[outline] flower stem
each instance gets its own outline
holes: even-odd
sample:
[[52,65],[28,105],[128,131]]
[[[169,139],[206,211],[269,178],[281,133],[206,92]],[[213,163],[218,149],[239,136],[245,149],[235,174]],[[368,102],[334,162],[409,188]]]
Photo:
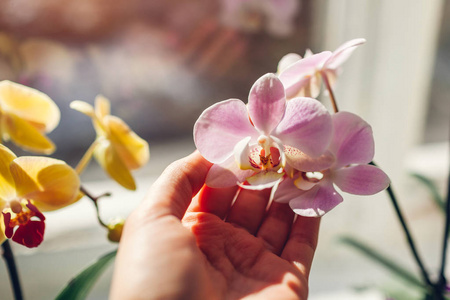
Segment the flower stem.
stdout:
[[103,197],[106,197],[112,195],[109,193],[105,193],[95,197],[82,186],[80,186],[80,191],[86,195],[86,196],[92,200],[96,209],[97,218],[101,226],[108,228],[107,224],[103,222],[100,216],[98,202],[99,199]]
[[[419,255],[413,239],[411,235],[405,219],[399,205],[396,197],[394,193],[391,185],[389,185],[386,190],[390,198],[393,205],[398,218],[401,224],[408,243],[411,251],[421,272],[423,279],[429,287],[434,288],[435,286],[431,281],[428,273],[425,268]],[[373,161],[369,164],[377,166]]]
[[445,271],[446,259],[446,255],[450,230],[450,179],[450,175],[449,173],[448,180],[447,191],[447,195],[445,211],[446,218],[445,223],[442,252],[441,265],[441,267],[438,284],[437,282],[438,287],[441,291],[445,289],[446,285]]
[[411,251],[417,263],[422,274],[422,276],[426,283],[431,287],[433,285],[421,259],[415,246],[414,240],[411,235],[405,219],[402,213],[395,195],[390,184],[386,190],[391,200],[397,215],[407,239]]
[[14,299],[18,300],[22,300],[23,298],[21,286],[18,274],[18,271],[16,266],[14,257],[9,240],[7,240],[3,242],[2,247],[2,255],[6,262],[8,270],[12,288],[14,293]]
[[327,76],[324,72],[320,72],[321,75],[323,79],[325,85],[329,93],[330,98],[331,102],[331,103],[333,107],[334,112],[336,113],[339,111],[337,105],[336,99],[330,84]]

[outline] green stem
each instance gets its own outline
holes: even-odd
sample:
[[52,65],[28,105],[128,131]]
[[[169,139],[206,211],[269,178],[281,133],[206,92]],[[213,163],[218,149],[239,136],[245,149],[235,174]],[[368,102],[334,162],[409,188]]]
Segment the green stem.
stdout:
[[92,200],[96,209],[97,218],[101,226],[108,228],[107,224],[103,222],[100,216],[98,204],[98,200],[103,197],[110,196],[111,194],[109,193],[105,193],[95,197],[82,186],[80,186],[80,191],[86,195],[86,196]]
[[441,264],[440,276],[439,278],[438,287],[441,291],[445,289],[446,285],[445,270],[446,260],[446,256],[448,244],[448,240],[450,231],[449,226],[450,228],[450,175],[449,173],[448,179],[447,192],[447,196],[445,210],[446,219],[445,222],[445,226],[442,251]]
[[[423,279],[429,287],[434,288],[435,286],[431,281],[428,273],[425,268],[419,255],[413,239],[411,235],[407,224],[399,205],[396,197],[394,193],[391,185],[390,184],[386,190],[389,196],[394,207],[395,211],[403,229],[405,235],[411,251],[421,272]],[[372,165],[377,166],[374,162],[371,162]]]
[[23,298],[21,286],[18,274],[17,265],[16,267],[14,256],[8,239],[2,244],[2,255],[7,265],[8,270],[12,288],[14,293],[14,299],[17,300],[22,300]]
[[391,200],[399,220],[401,224],[409,245],[412,253],[417,263],[422,274],[422,276],[426,283],[431,287],[433,285],[422,261],[415,246],[415,244],[408,227],[406,221],[400,208],[398,202],[394,193],[391,185],[390,184],[386,190]]

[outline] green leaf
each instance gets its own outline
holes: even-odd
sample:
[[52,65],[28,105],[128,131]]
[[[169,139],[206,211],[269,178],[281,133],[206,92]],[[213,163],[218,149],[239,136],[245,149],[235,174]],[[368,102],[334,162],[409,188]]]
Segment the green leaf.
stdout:
[[417,286],[403,280],[393,280],[390,277],[386,282],[379,286],[379,290],[383,292],[387,299],[404,300],[426,300],[430,292],[421,288],[417,288]]
[[415,177],[417,179],[421,182],[428,188],[432,195],[432,198],[437,205],[441,208],[442,212],[446,213],[445,212],[445,203],[443,199],[439,193],[437,188],[433,181],[426,177],[422,175],[415,173],[411,173],[411,176]]
[[69,282],[56,298],[56,300],[72,300],[85,299],[93,286],[97,280],[115,256],[116,256],[117,250],[114,251],[105,255],[101,257],[95,262],[89,266],[80,273]]
[[398,264],[392,259],[370,247],[366,245],[362,242],[354,238],[347,236],[343,236],[339,238],[340,243],[341,242],[352,247],[372,260],[380,264],[389,270],[400,278],[411,284],[420,288],[426,290],[426,285],[417,277],[406,268]]

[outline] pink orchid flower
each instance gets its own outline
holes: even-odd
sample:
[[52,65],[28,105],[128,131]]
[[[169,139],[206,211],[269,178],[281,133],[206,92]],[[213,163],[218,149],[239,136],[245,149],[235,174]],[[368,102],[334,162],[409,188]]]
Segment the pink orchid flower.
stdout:
[[320,156],[328,147],[332,134],[332,128],[331,117],[325,107],[316,100],[311,98],[295,98],[287,103],[283,85],[275,74],[266,74],[256,81],[250,91],[248,105],[237,99],[230,99],[215,104],[205,110],[194,125],[194,141],[199,152],[208,160],[214,164],[210,170],[205,183],[211,187],[225,187],[248,182],[244,187],[250,189],[262,189],[274,186],[283,176],[283,171],[286,161],[283,147],[288,146],[296,148],[310,156],[315,157]]
[[[335,190],[334,185],[344,192],[357,195],[371,195],[379,192],[387,188],[390,182],[388,177],[380,168],[367,164],[372,161],[374,154],[374,141],[371,126],[357,115],[347,112],[340,112],[331,116],[334,128],[334,134],[328,151],[315,161],[311,159],[306,165],[301,161],[296,165],[293,159],[293,169],[307,168],[305,171],[297,171],[292,178],[287,178],[279,184],[274,196],[274,201],[289,204],[295,213],[303,216],[320,217],[343,201],[342,196]],[[334,161],[329,169],[320,169],[328,161],[334,156]]]
[[358,45],[365,43],[365,39],[360,38],[348,41],[339,47],[333,52],[325,51],[318,54],[313,54],[308,48],[303,59],[299,54],[290,53],[284,56],[280,61],[278,65],[278,69],[279,77],[286,89],[286,95],[288,99],[299,96],[303,96],[316,98],[319,95],[322,79],[328,80],[331,87],[333,87],[340,72],[341,66],[350,56]]

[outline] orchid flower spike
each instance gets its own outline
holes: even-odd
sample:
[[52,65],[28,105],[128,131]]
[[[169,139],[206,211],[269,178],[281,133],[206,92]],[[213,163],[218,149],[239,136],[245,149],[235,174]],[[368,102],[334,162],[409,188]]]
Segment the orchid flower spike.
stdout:
[[32,88],[6,80],[0,82],[0,130],[1,138],[6,141],[10,140],[15,144],[25,150],[37,153],[50,154],[54,152],[56,148],[52,141],[45,136],[45,133],[49,133],[59,124],[60,118],[60,111],[56,104],[45,94]]
[[[291,164],[296,171],[279,184],[274,195],[274,201],[289,204],[295,213],[303,216],[318,217],[322,216],[343,201],[342,196],[335,190],[334,185],[344,192],[357,195],[371,195],[379,192],[387,188],[390,182],[388,177],[380,168],[367,164],[372,161],[374,154],[374,141],[371,126],[358,116],[348,112],[339,112],[332,116],[334,134],[327,153],[316,159],[309,160],[295,159],[296,153],[291,154]],[[330,167],[323,167],[330,163]]]
[[290,53],[284,56],[280,61],[278,65],[278,71],[279,77],[286,89],[286,95],[288,99],[299,96],[303,96],[316,98],[319,94],[323,77],[328,81],[331,87],[333,87],[340,72],[340,67],[350,56],[356,48],[356,47],[365,43],[365,39],[360,38],[351,40],[338,47],[334,52],[326,51],[317,54],[313,54],[308,48],[303,59],[299,54]]
[[63,161],[47,157],[29,156],[18,157],[5,146],[0,145],[0,225],[0,244],[7,238],[12,238],[12,240],[27,247],[36,247],[42,242],[45,228],[45,218],[41,211],[52,211],[70,205],[79,199],[80,180],[75,171]]
[[194,141],[198,150],[206,159],[214,164],[207,175],[206,184],[211,187],[226,187],[238,184],[247,189],[261,189],[273,187],[283,177],[286,158],[284,151],[285,146],[294,147],[313,157],[320,156],[328,147],[332,134],[332,128],[331,117],[324,106],[314,99],[310,98],[296,98],[286,102],[284,86],[275,74],[266,74],[257,80],[251,88],[247,106],[239,99],[230,99],[215,104],[205,110],[194,125]]
[[83,101],[73,101],[70,105],[71,108],[79,111],[92,118],[94,128],[97,134],[96,139],[77,167],[77,172],[80,174],[93,155],[101,166],[114,180],[127,189],[136,190],[136,185],[130,171],[140,168],[148,162],[150,155],[148,143],[131,130],[123,120],[115,116],[110,115],[110,101],[104,97],[100,95],[95,98],[95,108]]

